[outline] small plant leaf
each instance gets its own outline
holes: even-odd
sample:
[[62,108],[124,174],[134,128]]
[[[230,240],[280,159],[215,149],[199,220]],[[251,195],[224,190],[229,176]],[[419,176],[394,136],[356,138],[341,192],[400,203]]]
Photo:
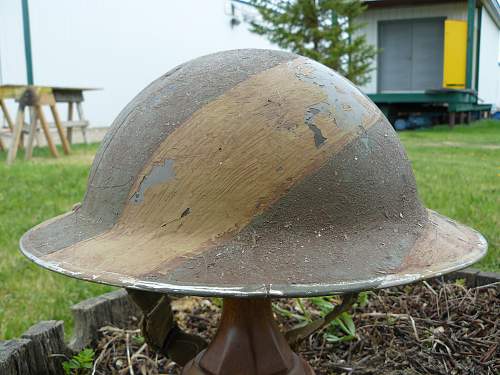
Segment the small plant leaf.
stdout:
[[366,306],[368,302],[369,298],[368,297],[368,293],[366,292],[362,292],[358,294],[357,305],[362,308]]
[[95,355],[95,352],[91,349],[86,348],[68,360],[63,362],[62,365],[64,371],[66,375],[77,375],[90,373],[87,371],[81,372],[78,370],[87,370],[92,369]]
[[345,312],[341,314],[339,318],[343,322],[346,329],[345,333],[353,337],[355,334],[355,325],[353,321],[352,316],[347,312]]

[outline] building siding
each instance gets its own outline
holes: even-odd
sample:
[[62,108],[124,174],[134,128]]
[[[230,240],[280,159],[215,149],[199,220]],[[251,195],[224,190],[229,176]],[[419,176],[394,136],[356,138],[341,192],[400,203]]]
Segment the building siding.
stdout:
[[500,65],[499,61],[500,53],[500,30],[486,10],[482,8],[482,22],[480,44],[478,95],[481,101],[493,104],[496,109],[500,109]]
[[[466,2],[460,2],[458,3],[451,3],[431,5],[416,6],[394,7],[368,9],[363,15],[359,17],[359,21],[365,26],[359,31],[367,36],[367,42],[377,47],[378,35],[378,21],[409,19],[433,17],[443,17],[460,20],[467,20],[467,9]],[[373,70],[370,74],[370,82],[361,87],[366,93],[377,93],[377,59],[375,58],[373,64]]]

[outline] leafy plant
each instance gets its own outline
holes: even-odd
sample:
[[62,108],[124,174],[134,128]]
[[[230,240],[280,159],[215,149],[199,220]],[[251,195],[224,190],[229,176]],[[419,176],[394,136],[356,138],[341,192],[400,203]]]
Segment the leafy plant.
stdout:
[[[351,314],[348,312],[343,312],[328,325],[324,332],[325,339],[330,342],[337,342],[350,341],[356,338],[356,329]],[[323,317],[331,311],[338,302],[334,304],[334,297],[315,297],[310,299],[310,303],[315,307],[319,309],[322,317]]]
[[211,300],[212,303],[219,308],[222,308],[223,303],[223,299],[218,297],[212,297]]
[[[311,297],[313,298],[295,299],[295,308],[291,311],[276,304],[273,306],[276,313],[289,319],[294,319],[297,323],[293,328],[300,328],[310,323],[316,319],[326,317],[335,307],[341,303],[339,297]],[[356,337],[356,328],[352,316],[349,312],[344,311],[327,325],[323,331],[325,339],[329,342],[342,342],[354,340]],[[369,296],[369,292],[360,292],[353,307],[364,307],[368,302]]]
[[354,323],[351,314],[347,312],[343,312],[334,320],[330,324],[326,330],[324,334],[325,338],[328,342],[342,342],[354,340],[356,337],[356,331]]
[[369,298],[369,292],[360,292],[358,295],[357,301],[355,305],[358,307],[362,308],[366,306],[368,302]]
[[66,375],[85,375],[89,374],[94,362],[95,352],[91,349],[85,349],[68,360],[62,363],[63,369]]
[[145,339],[144,336],[140,335],[134,335],[133,337],[132,335],[132,340],[135,344],[140,345],[144,344],[145,343]]

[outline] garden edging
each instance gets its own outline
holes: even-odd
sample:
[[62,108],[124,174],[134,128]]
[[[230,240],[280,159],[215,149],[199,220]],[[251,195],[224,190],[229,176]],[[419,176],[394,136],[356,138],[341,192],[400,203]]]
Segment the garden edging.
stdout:
[[[116,326],[122,326],[130,323],[131,317],[140,318],[140,313],[136,306],[130,302],[124,289],[122,289],[82,301],[71,308],[74,318],[74,335],[68,344],[64,342],[64,321],[42,321],[32,326],[19,338],[4,341],[0,341],[0,374],[7,375],[64,374],[61,363],[72,354],[92,345],[98,340],[99,328],[107,325]],[[445,280],[452,281],[463,278],[466,286],[470,288],[479,287],[500,282],[500,273],[486,272],[470,268],[444,276]]]

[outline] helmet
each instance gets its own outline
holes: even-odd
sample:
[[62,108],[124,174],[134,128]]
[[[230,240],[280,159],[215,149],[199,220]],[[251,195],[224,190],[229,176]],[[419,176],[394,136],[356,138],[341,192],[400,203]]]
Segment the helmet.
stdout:
[[178,66],[149,85],[124,108],[109,130],[93,163],[83,204],[72,211],[43,223],[27,232],[19,243],[24,254],[43,267],[82,279],[133,288],[178,294],[234,296],[299,296],[337,294],[402,284],[465,267],[482,257],[488,248],[485,239],[477,232],[424,207],[419,199],[410,163],[393,129],[379,109],[349,81],[330,69],[310,59],[289,53],[269,50],[235,50],[208,55]]

